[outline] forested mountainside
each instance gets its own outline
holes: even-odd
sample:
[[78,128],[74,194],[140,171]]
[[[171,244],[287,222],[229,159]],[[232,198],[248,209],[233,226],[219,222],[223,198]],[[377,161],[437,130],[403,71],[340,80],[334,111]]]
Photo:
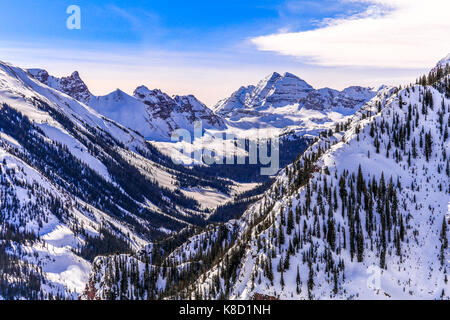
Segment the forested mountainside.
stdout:
[[201,171],[174,164],[171,159],[163,155],[139,134],[101,115],[82,103],[34,79],[28,71],[0,62],[0,275],[0,299],[43,299],[76,297],[84,287],[90,270],[90,262],[98,255],[126,252],[139,248],[154,240],[189,226],[205,226],[211,211],[198,201],[205,191],[210,197],[220,195],[222,201],[230,200],[240,186],[228,179],[209,176]]
[[450,214],[450,66],[436,68],[427,76],[419,79],[416,84],[401,88],[384,88],[347,122],[336,124],[334,130],[325,131],[297,160],[282,171],[271,188],[238,219],[200,230],[187,229],[167,241],[153,243],[138,253],[97,257],[93,264],[93,269],[83,297],[89,299],[221,299],[248,299],[260,294],[282,299],[400,299],[448,299],[450,294],[448,279],[450,254],[448,245]]

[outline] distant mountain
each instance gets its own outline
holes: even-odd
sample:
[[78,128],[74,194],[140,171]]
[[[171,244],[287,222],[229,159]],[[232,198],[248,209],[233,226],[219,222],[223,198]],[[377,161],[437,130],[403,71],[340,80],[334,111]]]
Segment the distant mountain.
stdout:
[[192,95],[184,96],[175,96],[171,97],[157,89],[151,90],[144,86],[139,86],[134,92],[134,97],[148,106],[147,111],[152,118],[165,120],[168,127],[168,131],[172,132],[177,129],[183,128],[187,129],[192,128],[194,121],[201,121],[205,129],[225,129],[224,120],[219,116],[212,113],[214,112]]
[[354,114],[359,108],[376,95],[377,91],[369,88],[354,86],[340,91],[327,88],[315,90],[311,92],[306,96],[302,98],[298,101],[300,107],[313,110],[332,111],[344,114]]
[[117,121],[123,125],[142,134],[145,138],[153,140],[167,140],[170,136],[169,125],[164,119],[151,117],[148,111],[148,107],[140,101],[124,92],[119,89],[105,96],[92,96],[87,104],[100,113],[108,117]]
[[77,71],[73,72],[70,76],[59,78],[50,75],[46,70],[40,69],[28,69],[27,71],[36,79],[50,87],[62,92],[79,101],[83,103],[88,104],[92,96],[87,86],[80,77]]
[[284,299],[450,299],[448,272],[450,265],[449,229],[450,217],[450,66],[438,68],[418,83],[401,88],[384,88],[351,117],[335,125],[334,129],[323,132],[316,141],[290,165],[281,171],[272,187],[239,218],[220,225],[210,226],[191,235],[183,233],[160,244],[153,244],[132,255],[98,257],[94,262],[88,288],[82,297],[104,299],[252,299],[258,297]]
[[311,86],[301,79],[290,73],[285,73],[281,75],[276,71],[261,81],[255,86],[242,87],[228,98],[220,101],[212,109],[219,114],[226,115],[235,112],[266,109],[270,107],[279,107],[297,103],[299,99],[304,97],[310,92],[314,90]]
[[246,115],[254,115],[273,112],[272,108],[278,108],[293,105],[297,106],[298,111],[304,108],[322,111],[338,111],[346,113],[350,113],[355,111],[365,103],[377,94],[373,89],[360,87],[350,87],[340,92],[339,91],[327,88],[316,90],[303,80],[290,73],[285,73],[281,75],[275,72],[259,82],[257,86],[242,87],[231,95],[229,98],[219,101],[212,109],[217,113],[232,119],[238,119],[239,114]]
[[35,78],[45,84],[91,107],[103,115],[141,134],[148,139],[159,141],[169,141],[174,130],[182,128],[192,132],[196,121],[201,121],[204,128],[224,129],[224,120],[219,116],[214,114],[211,110],[192,95],[171,97],[157,89],[151,90],[144,86],[137,87],[132,97],[119,89],[105,96],[94,96],[80,77],[78,72],[74,72],[71,76],[59,78],[49,75],[47,71],[40,69],[29,69],[28,72]]
[[[341,120],[357,111],[361,106],[375,95],[376,91],[360,87],[350,87],[340,92],[329,88],[316,90],[303,80],[290,73],[281,74],[274,72],[254,86],[242,87],[229,98],[221,101],[211,110],[192,95],[184,96],[170,96],[158,89],[151,90],[144,86],[137,87],[132,97],[119,89],[105,96],[94,96],[80,78],[78,72],[74,72],[71,76],[60,78],[53,77],[44,70],[38,69],[29,69],[30,74],[43,83],[74,98],[91,107],[103,115],[141,134],[167,155],[187,164],[195,163],[179,154],[177,143],[170,143],[172,133],[178,129],[187,129],[192,135],[195,121],[201,121],[204,132],[214,132],[231,133],[240,138],[256,139],[287,135],[299,140],[306,134],[315,135],[324,129],[333,127],[335,122]],[[192,144],[193,150],[209,148],[207,139],[198,139]],[[284,153],[290,156],[292,152]]]
[[[90,263],[97,255],[130,252],[160,238],[188,227],[200,227],[206,224],[212,208],[232,198],[243,186],[227,179],[206,175],[198,168],[191,169],[176,165],[149,143],[143,136],[104,116],[68,94],[76,96],[81,100],[97,101],[84,86],[76,72],[67,78],[55,79],[41,70],[28,71],[0,61],[0,275],[0,299],[27,299],[74,298],[83,290],[90,270]],[[119,91],[107,98],[98,100],[104,106],[112,106],[116,100],[132,102],[147,108],[145,104]]]

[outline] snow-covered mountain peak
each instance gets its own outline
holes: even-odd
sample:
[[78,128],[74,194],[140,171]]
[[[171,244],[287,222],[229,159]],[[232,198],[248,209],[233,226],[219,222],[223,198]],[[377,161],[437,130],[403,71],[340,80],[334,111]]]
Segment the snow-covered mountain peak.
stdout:
[[[135,104],[134,98],[125,92],[120,89],[116,89],[110,93],[103,96],[94,97],[94,95],[88,103],[96,110],[100,103],[105,105],[104,106],[108,105],[111,110],[115,110],[121,106],[126,105],[130,107]],[[99,111],[101,113],[105,110],[100,110],[100,109],[96,111]]]
[[70,77],[74,79],[79,79],[81,80],[80,76],[78,71],[74,71],[71,75]]
[[251,85],[246,87],[241,87],[228,98],[218,102],[213,108],[216,112],[225,115],[244,109],[244,113],[250,110],[263,110],[272,107],[281,107],[296,103],[301,98],[307,95],[309,92],[315,90],[308,83],[291,73],[286,72],[282,74],[277,72],[273,72],[262,80],[255,86]]
[[281,81],[282,81],[294,84],[297,88],[300,88],[308,90],[313,90],[314,88],[309,84],[305,81],[292,73],[286,72],[281,76]]
[[378,90],[356,86],[352,86],[340,91],[329,88],[315,89],[309,84],[292,73],[286,72],[282,74],[274,72],[261,81],[255,86],[241,87],[228,98],[218,102],[214,108],[215,112],[233,120],[239,120],[244,117],[253,116],[261,117],[262,114],[273,113],[276,107],[276,114],[292,113],[292,106],[298,110],[303,108],[311,110],[337,112],[346,115],[350,115],[360,108],[363,104],[375,96]]
[[129,95],[120,89],[118,88],[109,94],[104,97],[110,97],[118,101],[125,99],[128,97],[130,97],[130,95]]
[[159,89],[155,89],[151,90],[147,87],[143,85],[136,88],[133,94],[134,97],[139,100],[147,104],[152,104],[157,103],[163,101],[167,101],[171,100],[171,97]]
[[88,104],[92,96],[92,95],[87,86],[81,78],[78,71],[74,71],[70,76],[58,78],[50,75],[46,70],[40,69],[27,69],[28,73],[32,75],[35,79],[55,89],[64,93],[81,102]]
[[161,90],[157,89],[150,90],[147,86],[143,85],[142,85],[138,87],[137,87],[134,92],[133,94],[136,98],[136,96],[141,96],[150,95],[156,93],[161,93]]
[[204,104],[193,95],[181,96],[176,95],[172,97],[158,89],[151,90],[144,86],[139,86],[134,92],[134,98],[146,105],[149,116],[154,119],[163,119],[167,124],[167,131],[169,136],[173,130],[180,128],[189,129],[193,129],[193,123],[196,121],[202,121],[204,127],[209,128],[224,128],[224,121]]
[[255,105],[253,106],[259,107],[272,106],[277,107],[295,103],[298,99],[314,89],[307,82],[292,74],[287,72],[282,75],[276,72],[267,77],[258,84],[253,93],[251,99],[247,102]]
[[259,82],[263,86],[271,85],[278,82],[282,82],[287,83],[289,82],[298,86],[310,89],[314,89],[312,87],[302,79],[292,73],[286,72],[282,74],[281,74],[277,72],[273,72],[265,78]]
[[152,107],[156,107],[156,104],[164,103],[165,108],[173,112],[175,108],[188,104],[189,104],[196,108],[197,111],[205,111],[210,112],[209,108],[192,94],[187,95],[183,96],[179,95],[175,95],[171,97],[167,94],[163,92],[159,89],[155,89],[151,90],[144,85],[143,85],[136,88],[133,94],[134,97],[139,100]]

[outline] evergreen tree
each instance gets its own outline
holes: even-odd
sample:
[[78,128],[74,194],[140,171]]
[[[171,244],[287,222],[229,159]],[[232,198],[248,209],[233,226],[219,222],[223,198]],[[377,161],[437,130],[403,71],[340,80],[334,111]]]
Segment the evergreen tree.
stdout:
[[444,265],[445,261],[445,252],[448,247],[447,228],[447,222],[445,216],[444,216],[442,224],[441,235],[440,234],[441,242],[441,250],[440,257],[441,265]]
[[296,282],[296,290],[297,294],[300,294],[301,292],[301,280],[300,276],[299,265],[297,265],[297,269]]

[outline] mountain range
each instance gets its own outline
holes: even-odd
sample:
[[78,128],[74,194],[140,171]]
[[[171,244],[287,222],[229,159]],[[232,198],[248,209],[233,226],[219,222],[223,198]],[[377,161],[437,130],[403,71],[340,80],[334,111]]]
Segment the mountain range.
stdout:
[[[1,248],[2,272],[15,274],[13,280],[2,278],[0,296],[6,298],[46,298],[58,295],[69,297],[86,281],[89,270],[89,262],[95,255],[137,249],[150,241],[190,226],[204,226],[210,214],[210,209],[225,201],[231,200],[234,194],[253,188],[253,184],[240,184],[227,179],[208,175],[196,168],[191,169],[175,164],[161,153],[138,132],[125,127],[101,114],[63,92],[79,86],[66,79],[47,78],[59,91],[44,84],[28,71],[2,62],[0,66],[0,91],[1,235],[3,240]],[[34,286],[27,286],[29,279],[36,279]],[[18,284],[11,287],[10,282]]]
[[293,299],[449,299],[448,270],[450,263],[448,232],[450,221],[450,138],[450,63],[443,67],[439,66],[412,85],[401,88],[384,88],[349,119],[336,125],[334,130],[327,131],[290,165],[283,170],[262,197],[245,211],[241,218],[194,233],[180,244],[173,237],[161,243],[153,243],[135,254],[98,257],[93,264],[93,271],[83,297],[94,299]]
[[[105,96],[94,96],[76,72],[67,77],[57,78],[49,75],[47,71],[39,69],[29,69],[30,74],[37,80],[78,100],[111,119],[140,133],[166,155],[186,164],[200,164],[186,158],[178,152],[181,148],[180,143],[171,141],[172,135],[179,129],[185,129],[194,137],[194,123],[201,122],[204,135],[192,141],[191,146],[193,152],[213,145],[207,135],[231,133],[237,137],[253,140],[275,136],[288,136],[297,138],[309,134],[315,135],[326,128],[331,128],[335,122],[351,115],[365,103],[376,95],[377,90],[361,87],[350,87],[341,91],[325,88],[317,90],[298,77],[290,73],[281,74],[274,72],[254,86],[241,87],[228,98],[220,101],[214,106],[209,108],[192,95],[171,97],[158,89],[151,90],[144,86],[139,86],[131,96],[119,89]],[[218,155],[223,156],[216,148]]]
[[243,115],[261,112],[267,109],[284,107],[290,105],[296,105],[299,111],[303,108],[322,111],[332,110],[350,114],[350,113],[375,96],[376,92],[370,88],[356,87],[350,87],[340,92],[339,91],[327,88],[316,90],[303,80],[290,73],[281,74],[274,72],[254,86],[241,87],[228,98],[220,101],[213,108],[214,112],[233,118],[239,117],[239,113]]
[[[450,218],[450,168],[448,131],[450,127],[450,70],[447,57],[415,84],[403,88],[383,87],[376,89],[352,87],[339,91],[326,88],[316,90],[295,75],[274,73],[254,86],[243,87],[210,109],[192,95],[171,97],[159,90],[140,86],[130,95],[119,89],[105,96],[94,96],[76,71],[68,77],[56,78],[43,69],[22,69],[0,61],[0,262],[0,299],[23,299],[79,298],[88,299],[247,299],[269,297],[280,299],[449,298],[447,272],[450,262],[447,231]],[[185,166],[172,161],[179,143],[171,141],[172,133],[179,129],[193,130],[195,121],[201,121],[206,134],[228,133],[251,138],[282,136],[282,168],[275,177],[257,181],[251,166],[209,166],[201,164]],[[208,147],[207,137],[192,142],[192,149]],[[368,284],[368,272],[375,281]]]

